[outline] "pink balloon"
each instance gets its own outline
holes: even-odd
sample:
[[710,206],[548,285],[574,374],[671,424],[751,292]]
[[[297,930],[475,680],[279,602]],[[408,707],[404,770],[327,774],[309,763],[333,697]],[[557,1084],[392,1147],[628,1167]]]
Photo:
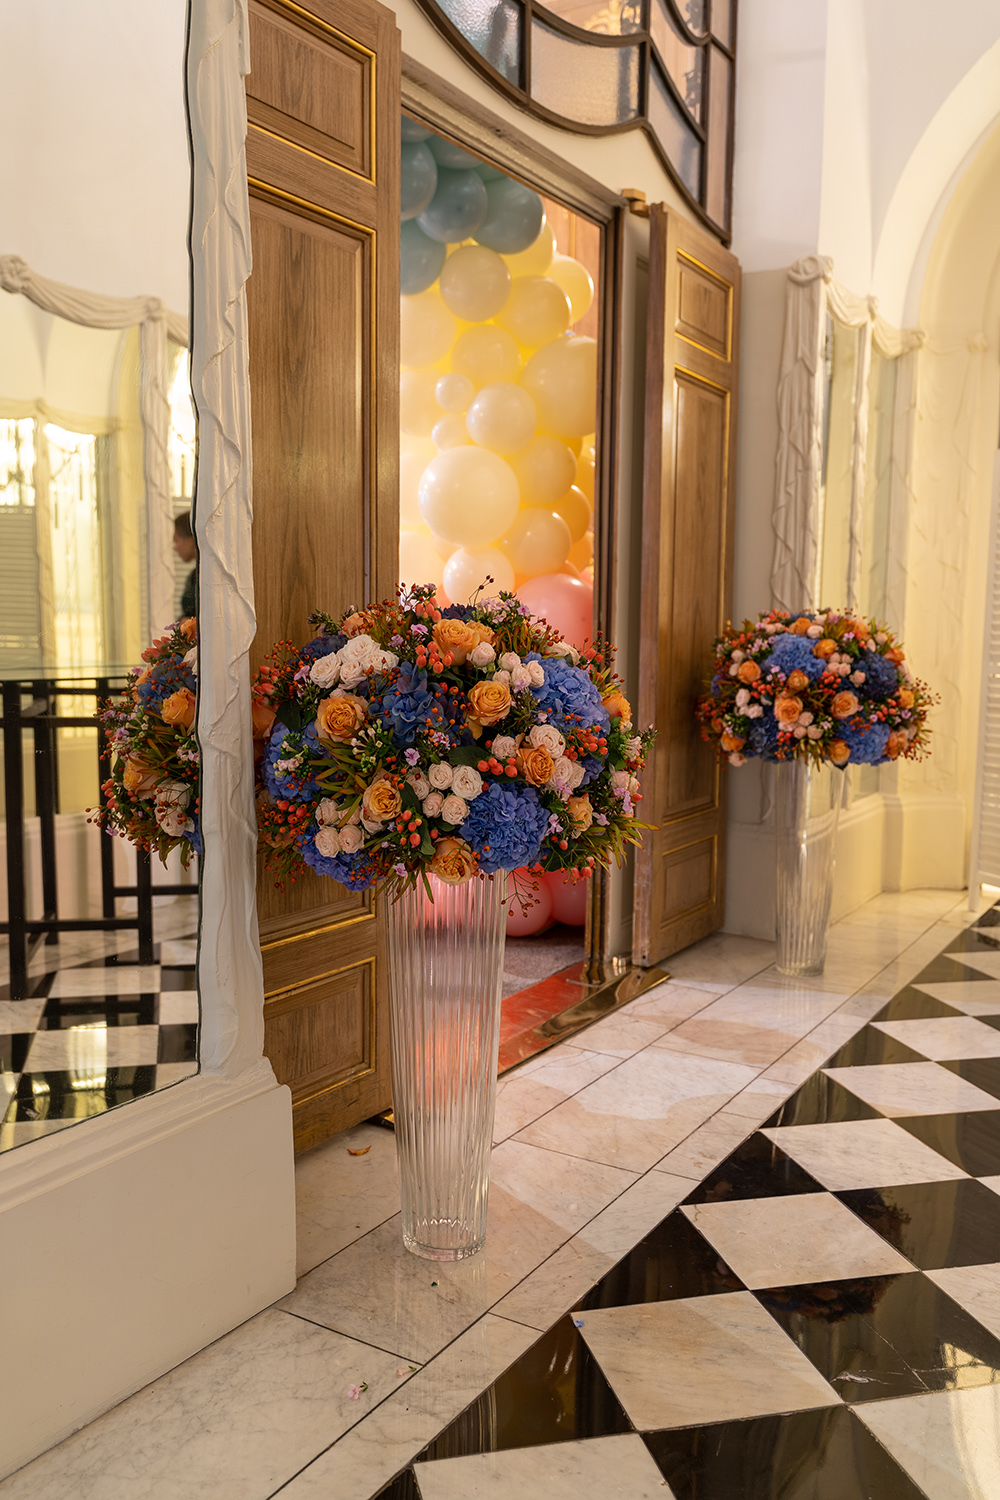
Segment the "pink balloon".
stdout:
[[527,580],[515,591],[534,616],[541,618],[560,632],[561,636],[573,646],[582,649],[586,640],[593,635],[593,585],[563,573],[544,575]]
[[561,873],[555,872],[546,875],[545,880],[550,893],[553,919],[570,926],[584,926],[586,918],[587,893],[589,882],[583,879],[575,882]]
[[[506,921],[506,935],[513,937],[526,937],[538,933],[552,922],[552,896],[544,877],[530,877],[525,869],[517,872],[518,884],[535,901],[524,913],[516,897],[511,903]],[[533,878],[537,880],[537,890],[531,891],[529,881]]]

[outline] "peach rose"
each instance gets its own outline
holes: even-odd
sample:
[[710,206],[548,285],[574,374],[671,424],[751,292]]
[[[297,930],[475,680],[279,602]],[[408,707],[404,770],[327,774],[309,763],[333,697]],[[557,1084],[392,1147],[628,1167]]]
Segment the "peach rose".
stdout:
[[142,761],[130,757],[126,759],[123,775],[123,783],[128,793],[142,797],[151,797],[160,778],[158,772]]
[[196,708],[196,697],[188,688],[181,688],[163,701],[160,710],[160,715],[165,722],[171,725],[187,729],[194,723]]
[[593,809],[588,795],[584,794],[577,797],[570,797],[565,808],[566,814],[572,826],[572,833],[577,836],[585,832],[591,827],[593,820]]
[[397,817],[402,809],[402,801],[399,791],[386,777],[379,777],[366,788],[362,800],[362,816],[369,823],[383,822]]
[[483,727],[495,724],[509,713],[511,706],[511,695],[509,687],[505,684],[490,680],[483,680],[476,683],[470,690],[468,695],[469,707],[469,723]]
[[894,760],[898,757],[905,747],[907,742],[906,732],[894,731],[890,735],[885,748],[885,753],[889,759]]
[[726,732],[721,735],[721,746],[724,751],[729,752],[735,752],[741,750],[746,740],[740,737]]
[[181,632],[187,640],[193,643],[197,640],[197,621],[195,616],[185,618],[181,621],[179,627]]
[[629,703],[620,690],[616,689],[602,699],[602,706],[611,718],[617,717],[624,721],[631,723],[632,717],[632,710]]
[[344,620],[340,627],[340,632],[349,638],[367,632],[369,621],[366,615],[362,612],[355,611]]
[[476,645],[482,644],[495,645],[495,633],[491,627],[479,621],[469,621],[467,627],[475,637],[473,650]]
[[839,719],[846,719],[852,717],[859,709],[859,699],[853,692],[843,691],[835,695],[830,706],[830,711],[833,717]]
[[473,629],[462,620],[447,618],[439,621],[433,627],[432,636],[443,656],[450,652],[455,666],[464,665],[468,655],[478,643]]
[[525,746],[516,753],[517,772],[530,784],[537,787],[545,786],[551,778],[554,772],[555,762],[550,752],[543,747]]
[[900,702],[903,707],[908,709],[913,707],[915,700],[915,695],[913,691],[902,687],[898,692],[898,697]]
[[779,724],[786,726],[794,725],[803,711],[803,703],[801,699],[795,696],[782,695],[776,698],[774,704],[774,712],[775,718]]
[[468,843],[458,837],[447,837],[439,840],[435,847],[434,856],[430,863],[429,870],[445,883],[456,885],[464,883],[477,873],[478,865],[477,857]]
[[829,752],[829,758],[834,765],[841,766],[846,765],[850,756],[850,751],[849,746],[842,740],[836,739],[830,743]]
[[800,636],[806,635],[812,623],[808,618],[798,618],[789,628],[790,632]]
[[819,640],[813,648],[813,655],[825,661],[837,651],[837,642],[829,637]]
[[849,625],[854,634],[856,639],[860,641],[864,641],[868,639],[870,632],[868,625],[864,620],[854,618]]
[[760,667],[754,661],[743,661],[739,666],[737,673],[738,680],[744,683],[751,683],[757,681],[761,675]]
[[317,706],[315,726],[318,737],[333,741],[348,743],[367,718],[368,706],[365,700],[344,690],[340,690],[321,700]]
[[886,654],[887,659],[898,665],[902,663],[905,659],[905,654],[901,648],[897,647],[892,647]]
[[275,719],[275,712],[265,700],[254,699],[252,706],[252,731],[254,740],[263,740],[269,736]]
[[809,683],[809,679],[807,674],[795,668],[788,676],[786,683],[787,692],[794,694],[798,694],[808,687]]

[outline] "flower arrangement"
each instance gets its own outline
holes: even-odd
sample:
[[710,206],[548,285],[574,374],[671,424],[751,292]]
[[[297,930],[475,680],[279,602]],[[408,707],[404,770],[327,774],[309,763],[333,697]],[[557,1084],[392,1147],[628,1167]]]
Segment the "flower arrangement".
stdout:
[[512,593],[440,610],[429,586],[401,587],[393,600],[336,619],[320,612],[309,617],[318,634],[301,650],[281,642],[260,673],[261,695],[276,716],[259,765],[258,822],[269,865],[279,880],[295,879],[306,867],[358,891],[379,883],[398,892],[431,873],[451,885],[504,870],[569,871],[583,878],[622,855],[639,837],[637,780],[652,733],[635,733],[608,648],[597,643],[580,654],[542,621],[533,620]]
[[801,757],[842,767],[852,764],[879,765],[901,758],[919,758],[928,752],[927,712],[937,698],[906,668],[904,651],[885,626],[850,613],[829,611],[791,613],[774,609],[737,629],[731,626],[715,641],[715,673],[696,709],[704,739],[717,745],[721,755],[737,766],[754,757],[777,762]]
[[194,617],[175,623],[141,655],[145,665],[130,672],[120,701],[109,700],[100,706],[97,719],[112,759],[112,774],[102,787],[106,805],[93,811],[92,820],[146,850],[155,850],[164,861],[171,850],[179,847],[184,865],[201,849],[199,824],[199,747],[195,736],[197,629]]

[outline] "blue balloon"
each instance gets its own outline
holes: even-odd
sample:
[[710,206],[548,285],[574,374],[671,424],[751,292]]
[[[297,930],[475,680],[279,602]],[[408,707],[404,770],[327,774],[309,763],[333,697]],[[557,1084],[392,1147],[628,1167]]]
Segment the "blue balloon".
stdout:
[[479,243],[501,254],[515,254],[527,249],[538,237],[544,221],[544,207],[539,194],[507,177],[487,183],[488,211],[474,236]]
[[461,171],[439,168],[437,189],[429,207],[419,215],[417,222],[426,235],[442,244],[457,243],[475,235],[486,218],[488,204],[486,187],[477,173],[471,170]]
[[500,169],[483,162],[478,162],[475,169],[486,183],[498,180],[504,180],[507,176]]
[[426,143],[403,144],[401,154],[401,217],[404,221],[415,218],[425,210],[431,202],[437,187],[438,171],[437,164]]
[[462,149],[441,138],[434,136],[428,142],[428,146],[439,166],[454,170],[478,169],[480,164],[478,159]]
[[433,133],[428,129],[405,115],[401,116],[401,138],[404,143],[411,143],[426,140]]
[[447,255],[447,246],[429,238],[424,234],[414,219],[401,224],[400,239],[400,287],[402,295],[415,295],[428,289],[440,275]]

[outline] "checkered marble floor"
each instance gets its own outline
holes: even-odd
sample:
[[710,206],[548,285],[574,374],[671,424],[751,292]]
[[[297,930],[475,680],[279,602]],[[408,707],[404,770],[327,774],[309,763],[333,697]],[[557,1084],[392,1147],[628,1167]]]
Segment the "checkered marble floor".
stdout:
[[464,1500],[471,1496],[590,1500],[661,1496],[692,1500],[995,1500],[1000,1494],[1000,909],[994,909],[935,959],[702,1182],[379,1493],[381,1500]]
[[48,972],[34,974],[30,999],[10,1000],[8,986],[0,986],[0,1151],[16,1147],[173,1083],[196,1072],[199,1007],[195,973],[195,939],[177,938],[163,941],[154,948],[155,963],[141,965],[134,950],[87,956],[85,947],[71,958],[61,954]]

